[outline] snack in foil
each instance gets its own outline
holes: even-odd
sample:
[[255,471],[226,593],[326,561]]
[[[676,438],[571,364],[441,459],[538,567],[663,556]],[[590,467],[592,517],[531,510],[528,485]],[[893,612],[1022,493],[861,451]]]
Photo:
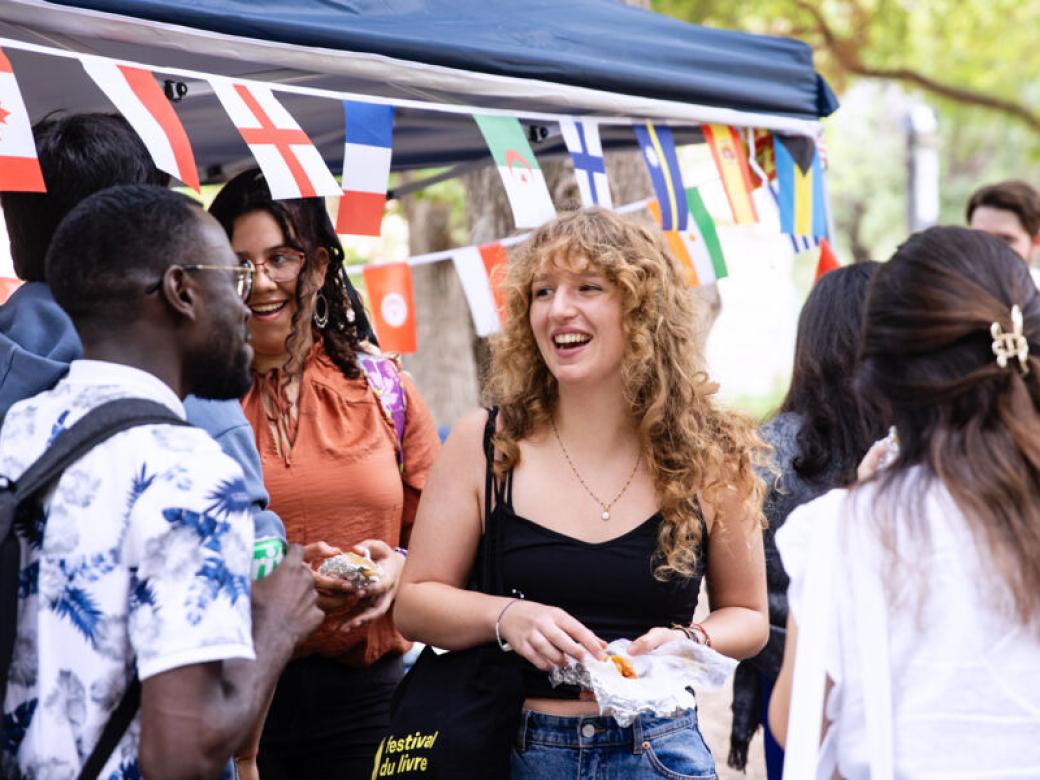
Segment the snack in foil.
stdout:
[[[631,640],[621,639],[609,644],[606,649],[609,658],[603,662],[588,657],[582,662],[572,661],[568,666],[555,668],[550,674],[550,683],[554,686],[565,684],[575,685],[594,694],[602,715],[612,715],[622,727],[629,726],[640,712],[662,717],[676,717],[688,710],[696,708],[695,690],[711,691],[720,689],[735,669],[737,662],[705,646],[687,639],[681,639],[666,643],[650,653],[632,656],[626,652]],[[625,667],[630,668],[633,676],[625,675]]]
[[630,661],[619,655],[612,654],[608,656],[610,661],[614,663],[622,677],[630,679],[635,679],[639,678]]
[[381,568],[367,555],[362,555],[352,552],[347,552],[325,559],[318,569],[318,573],[327,576],[345,580],[360,588],[377,582],[382,572]]

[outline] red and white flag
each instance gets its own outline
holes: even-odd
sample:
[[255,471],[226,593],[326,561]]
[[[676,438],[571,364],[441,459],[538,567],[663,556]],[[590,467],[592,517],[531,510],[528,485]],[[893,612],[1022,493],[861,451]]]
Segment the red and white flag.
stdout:
[[0,191],[46,192],[46,188],[38,160],[30,122],[11,65],[4,52],[0,48]]
[[218,98],[253,154],[268,183],[273,198],[280,199],[321,196],[339,196],[340,187],[306,133],[275,97],[269,88],[259,85],[250,86],[227,79],[211,78],[211,83]]
[[403,262],[367,266],[362,270],[369,301],[369,307],[373,315],[374,325],[380,348],[386,351],[402,353],[415,353],[417,348],[417,340],[411,270],[408,264]]
[[479,337],[485,337],[500,330],[503,303],[499,289],[508,259],[506,251],[501,243],[496,242],[489,244],[465,247],[455,251],[452,256],[453,263],[463,288],[470,310],[475,330]]
[[149,70],[120,64],[101,58],[83,57],[81,61],[85,70],[127,120],[143,141],[157,168],[171,175],[198,192],[200,188],[198,173],[190,141],[172,105]]

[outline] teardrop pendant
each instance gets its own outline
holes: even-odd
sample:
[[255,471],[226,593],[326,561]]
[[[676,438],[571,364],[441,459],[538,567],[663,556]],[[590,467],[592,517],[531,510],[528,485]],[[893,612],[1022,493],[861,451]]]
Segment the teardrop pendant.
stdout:
[[607,522],[610,518],[610,513],[608,510],[604,510],[601,515],[602,520]]

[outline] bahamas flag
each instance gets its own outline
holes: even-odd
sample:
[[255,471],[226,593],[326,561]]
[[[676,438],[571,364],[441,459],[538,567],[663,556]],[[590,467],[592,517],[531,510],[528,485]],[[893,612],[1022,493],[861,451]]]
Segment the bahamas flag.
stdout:
[[827,222],[824,183],[819,153],[813,140],[803,136],[782,136],[774,134],[774,143],[776,175],[781,232],[799,236],[825,236],[827,232]]
[[643,153],[646,164],[660,208],[660,222],[664,231],[686,231],[688,223],[689,210],[671,130],[665,125],[653,125],[647,121],[644,126],[635,126],[634,130]]

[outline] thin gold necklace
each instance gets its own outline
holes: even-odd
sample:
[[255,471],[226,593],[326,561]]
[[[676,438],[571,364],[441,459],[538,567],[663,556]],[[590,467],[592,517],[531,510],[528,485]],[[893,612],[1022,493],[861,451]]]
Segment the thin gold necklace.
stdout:
[[572,460],[560,436],[554,419],[550,416],[550,423],[556,439],[567,462],[576,478],[587,493],[602,509],[601,519],[607,522],[611,517],[610,510],[626,491],[631,483],[638,468],[641,458],[641,451],[637,456],[634,466],[625,483],[611,501],[607,502],[602,501],[592,490],[582,477]]

